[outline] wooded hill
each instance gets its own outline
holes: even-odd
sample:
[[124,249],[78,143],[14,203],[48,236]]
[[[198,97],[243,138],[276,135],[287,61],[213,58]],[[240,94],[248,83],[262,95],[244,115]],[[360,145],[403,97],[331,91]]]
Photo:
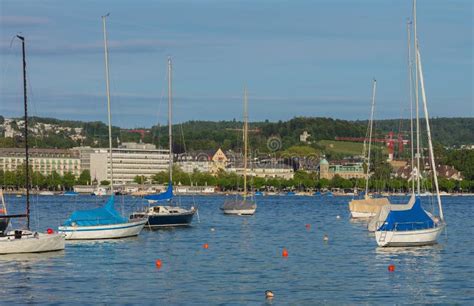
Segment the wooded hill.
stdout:
[[[364,137],[366,133],[367,121],[351,121],[327,118],[297,117],[287,121],[270,122],[266,121],[249,123],[251,148],[264,152],[280,150],[285,150],[293,146],[304,145],[318,149],[322,149],[321,140],[333,140],[337,137]],[[218,148],[239,150],[242,146],[242,122],[236,121],[189,121],[173,126],[174,136],[174,148],[175,152],[199,150],[213,150]],[[95,147],[103,147],[108,145],[108,132],[106,124],[102,122],[86,122],[62,120],[49,118],[31,117],[30,126],[37,122],[53,124],[64,127],[82,128],[82,134],[86,139],[79,141],[72,140],[67,133],[51,131],[42,135],[33,135],[31,145],[41,148],[68,148],[81,145],[89,145]],[[469,144],[474,144],[474,118],[433,118],[431,121],[434,141],[446,146]],[[392,130],[396,136],[400,130],[406,139],[409,139],[410,124],[408,120],[393,119],[375,121],[375,128],[374,137],[383,138]],[[155,126],[150,129],[143,129],[145,133],[142,142],[153,143],[160,147],[167,147],[168,138],[167,126]],[[112,131],[114,143],[140,140],[141,135],[133,130],[114,127]],[[19,147],[23,146],[21,136],[14,139],[2,137],[0,141],[0,147]],[[300,136],[305,130],[311,135],[308,139],[309,143],[305,144],[300,141]],[[0,123],[4,121],[0,115]],[[425,127],[424,120],[421,127]]]

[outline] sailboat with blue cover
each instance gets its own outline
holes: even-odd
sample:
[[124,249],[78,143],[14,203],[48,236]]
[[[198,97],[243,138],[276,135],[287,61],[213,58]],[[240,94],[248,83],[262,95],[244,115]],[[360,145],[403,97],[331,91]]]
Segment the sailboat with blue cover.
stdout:
[[95,209],[80,211],[76,211],[71,214],[70,218],[66,220],[64,224],[58,228],[59,232],[65,234],[66,240],[85,240],[108,239],[115,239],[136,236],[141,232],[147,220],[142,218],[128,219],[121,216],[114,206],[115,203],[113,174],[112,151],[111,119],[110,102],[108,58],[106,27],[105,20],[108,15],[102,17],[104,34],[105,54],[106,82],[109,132],[109,154],[110,178],[111,196],[104,206]]
[[[444,218],[436,170],[429,119],[421,59],[416,28],[416,0],[414,0],[413,5],[414,20],[413,18],[414,32],[415,64],[415,87],[416,121],[417,149],[416,160],[417,164],[415,168],[412,157],[412,194],[407,204],[392,204],[384,206],[374,220],[376,227],[375,237],[378,245],[383,247],[392,246],[414,246],[435,244],[446,225]],[[419,175],[421,153],[420,146],[420,132],[418,90],[420,85],[426,126],[430,166],[432,170],[439,216],[435,216],[422,208],[420,195],[420,173]],[[416,196],[415,193],[415,176],[417,181]],[[410,64],[410,79],[412,74]],[[409,51],[409,63],[411,58]]]
[[[197,208],[193,207],[189,209],[177,206],[167,205],[155,205],[142,212],[135,212],[130,217],[131,219],[140,218],[145,218],[148,220],[145,227],[152,228],[182,226],[189,226],[191,223],[194,215],[197,211]],[[169,180],[167,189],[164,192],[145,196],[149,203],[172,203],[174,197],[172,179],[173,154],[172,145],[172,63],[171,58],[168,58],[168,121],[169,143]]]

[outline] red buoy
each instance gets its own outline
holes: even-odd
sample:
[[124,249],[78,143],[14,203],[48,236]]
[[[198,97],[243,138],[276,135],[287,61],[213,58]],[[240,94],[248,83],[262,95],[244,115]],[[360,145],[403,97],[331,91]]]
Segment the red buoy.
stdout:
[[282,255],[282,257],[288,257],[288,252],[286,248],[283,248]]
[[391,264],[388,266],[388,271],[390,272],[394,272],[395,270],[395,265]]
[[54,232],[54,230],[50,228],[47,229],[47,234],[53,234]]
[[162,261],[159,259],[158,258],[155,262],[155,264],[157,268],[161,268],[162,264]]
[[306,228],[308,231],[311,227],[311,225],[310,224],[306,224]]
[[205,243],[203,246],[204,249],[208,249],[209,247],[208,243]]

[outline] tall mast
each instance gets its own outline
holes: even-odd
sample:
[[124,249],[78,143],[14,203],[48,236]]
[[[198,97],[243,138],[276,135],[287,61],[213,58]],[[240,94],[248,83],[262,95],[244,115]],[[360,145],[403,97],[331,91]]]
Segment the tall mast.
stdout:
[[[421,156],[420,145],[420,133],[419,110],[419,82],[418,65],[419,65],[418,61],[418,57],[416,56],[415,64],[416,68],[415,72],[415,94],[416,116],[416,153],[417,171],[415,171],[417,184],[417,193],[420,194],[420,178],[421,174],[420,161]],[[418,39],[417,34],[416,9],[416,0],[413,0],[413,22],[414,34],[415,56],[417,52]]]
[[419,72],[421,89],[424,113],[426,124],[428,142],[430,162],[432,167],[433,175],[438,203],[439,208],[440,218],[443,222],[444,218],[440,194],[435,161],[434,156],[434,151],[433,149],[431,133],[429,121],[429,115],[427,105],[427,101],[425,91],[423,73],[421,59],[421,57],[418,46],[416,46],[416,52],[418,63],[418,68]]
[[374,112],[375,108],[376,87],[376,81],[374,78],[373,82],[372,99],[371,107],[371,111],[369,127],[369,136],[368,153],[367,160],[366,179],[365,198],[368,198],[369,178],[370,167],[371,147],[371,143],[373,127]]
[[412,173],[411,177],[412,187],[412,193],[415,193],[415,178],[413,177],[414,171],[414,137],[413,114],[413,70],[412,64],[411,45],[411,21],[407,20],[407,35],[408,57],[408,63],[409,85],[409,90],[410,112],[410,119],[411,141],[411,165]]
[[27,225],[27,229],[30,229],[30,196],[29,192],[30,188],[29,169],[29,156],[28,133],[28,129],[27,92],[26,66],[25,41],[24,37],[17,35],[17,36],[22,42],[22,48],[23,70],[23,82],[24,104],[24,127],[25,149],[25,176],[26,198],[26,209]]
[[172,181],[172,166],[173,160],[172,139],[172,62],[171,57],[168,57],[168,121],[169,143],[169,182],[171,185]]
[[109,178],[111,189],[111,194],[114,195],[113,178],[113,171],[112,148],[112,128],[111,117],[110,94],[109,76],[108,55],[107,37],[106,28],[106,18],[110,15],[108,14],[102,17],[103,24],[104,44],[105,67],[106,85],[107,102],[108,120],[109,145],[109,156],[110,174]]
[[246,198],[247,194],[247,163],[248,155],[247,157],[248,151],[248,112],[247,105],[248,101],[247,94],[247,89],[245,86],[244,91],[244,125],[243,130],[244,136],[243,134],[244,142],[244,196],[243,194],[244,199]]

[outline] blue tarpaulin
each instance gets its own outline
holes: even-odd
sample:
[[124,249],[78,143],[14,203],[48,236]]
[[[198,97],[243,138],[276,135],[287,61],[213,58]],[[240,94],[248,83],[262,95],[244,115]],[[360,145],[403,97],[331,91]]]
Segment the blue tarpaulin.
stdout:
[[74,224],[78,226],[87,226],[108,225],[113,224],[126,223],[128,220],[122,217],[119,213],[114,207],[114,198],[115,197],[111,196],[107,203],[103,206],[95,209],[78,211],[73,212],[68,220],[65,221],[64,226],[71,226]]
[[[420,198],[416,198],[415,202],[411,208],[403,210],[391,210],[387,216],[384,223],[378,230],[381,231],[404,231],[419,230],[426,229],[434,227],[434,221],[422,207],[421,204]],[[396,205],[397,204],[392,204],[391,207]]]
[[173,187],[171,181],[168,186],[166,191],[162,193],[147,195],[144,198],[148,200],[161,201],[165,200],[169,200],[173,198]]

